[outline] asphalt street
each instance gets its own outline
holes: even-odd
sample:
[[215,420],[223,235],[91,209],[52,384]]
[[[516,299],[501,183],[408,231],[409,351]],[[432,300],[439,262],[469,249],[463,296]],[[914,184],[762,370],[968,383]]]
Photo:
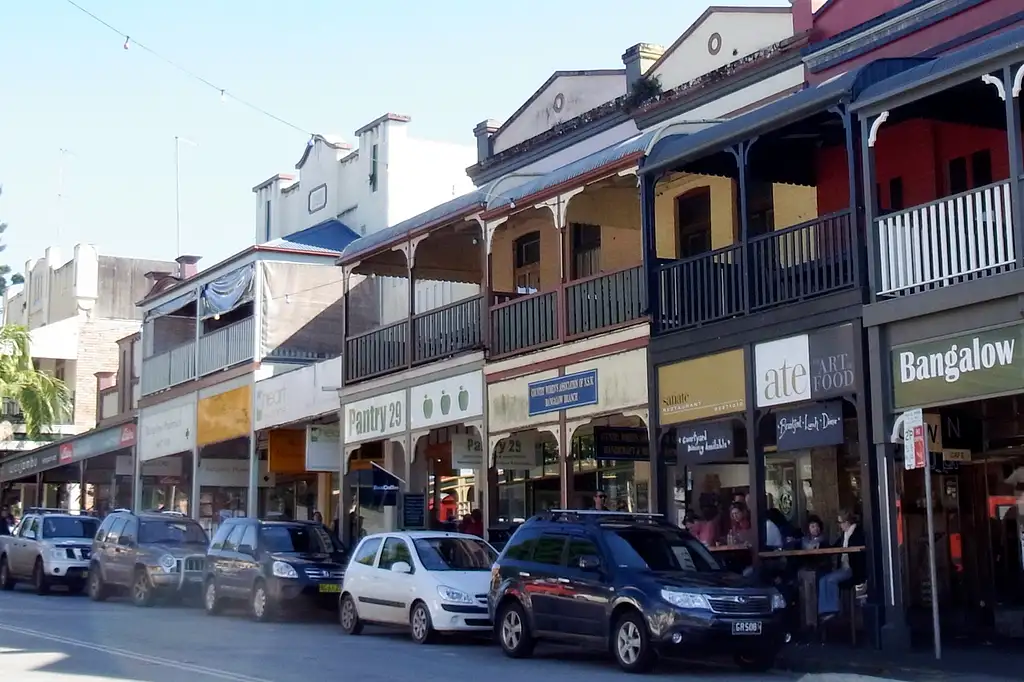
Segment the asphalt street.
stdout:
[[[519,682],[524,679],[599,682],[626,678],[609,659],[568,649],[539,647],[533,660],[509,661],[495,647],[484,641],[446,641],[430,646],[415,646],[404,633],[367,628],[360,637],[343,636],[332,615],[267,624],[254,623],[240,613],[211,618],[198,608],[157,606],[143,610],[117,598],[102,604],[56,592],[43,598],[20,589],[0,594],[0,680],[19,682],[179,682],[186,679],[192,682],[307,682],[312,679],[358,680],[362,682],[450,682],[454,679],[485,679],[489,682]],[[838,682],[848,680],[881,682],[880,678],[785,674],[745,675],[730,667],[667,661],[646,679],[735,682],[767,679],[780,682]]]

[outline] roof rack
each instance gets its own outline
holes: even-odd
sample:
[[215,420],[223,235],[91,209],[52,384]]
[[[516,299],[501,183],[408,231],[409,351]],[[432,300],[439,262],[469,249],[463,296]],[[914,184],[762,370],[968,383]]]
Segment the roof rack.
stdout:
[[57,508],[35,507],[29,507],[24,510],[23,515],[33,514],[36,515],[53,515],[58,514],[78,516],[91,516],[95,513],[84,510],[72,510]]
[[620,511],[589,510],[552,509],[537,515],[533,518],[557,522],[598,523],[606,522],[625,521],[652,523],[668,523],[663,514]]

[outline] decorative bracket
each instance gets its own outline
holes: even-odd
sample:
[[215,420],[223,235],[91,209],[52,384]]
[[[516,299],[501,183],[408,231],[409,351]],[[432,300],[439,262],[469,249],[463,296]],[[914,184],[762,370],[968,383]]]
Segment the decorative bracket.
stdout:
[[870,128],[867,142],[869,148],[874,148],[877,141],[877,137],[879,129],[889,118],[890,113],[888,110],[881,112],[873,122]]
[[1006,102],[1006,90],[1002,79],[995,77],[990,74],[981,75],[981,81],[986,84],[991,85],[995,87],[998,95],[1002,101]]

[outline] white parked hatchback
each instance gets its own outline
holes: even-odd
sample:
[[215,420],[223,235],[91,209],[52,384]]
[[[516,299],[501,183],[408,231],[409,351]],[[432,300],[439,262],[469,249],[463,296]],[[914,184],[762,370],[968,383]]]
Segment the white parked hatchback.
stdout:
[[363,538],[352,554],[345,575],[339,607],[339,621],[346,634],[358,635],[365,624],[407,627],[416,643],[428,643],[436,633],[488,632],[492,629],[487,610],[487,595],[491,576],[490,571],[498,553],[480,537],[458,533],[429,531],[377,533]]

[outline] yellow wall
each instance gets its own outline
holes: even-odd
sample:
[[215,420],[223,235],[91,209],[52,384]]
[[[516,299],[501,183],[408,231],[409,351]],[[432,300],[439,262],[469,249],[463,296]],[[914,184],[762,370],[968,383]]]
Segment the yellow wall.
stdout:
[[[568,205],[567,222],[601,225],[601,268],[605,273],[642,265],[642,242],[639,192],[634,188],[615,187],[591,189],[573,197]],[[514,288],[514,243],[516,239],[533,231],[539,231],[541,239],[541,291],[553,289],[561,282],[561,261],[559,236],[551,211],[545,208],[526,211],[515,215],[496,230],[492,240],[491,275],[492,289],[496,292],[512,292]],[[571,238],[567,231],[566,240]]]
[[[693,190],[707,187],[711,189],[712,249],[720,249],[736,242],[739,237],[740,225],[738,215],[738,183],[733,179],[724,177],[695,175],[679,173],[657,184],[655,210],[657,254],[659,258],[673,259],[678,257],[677,248],[675,201],[679,196]],[[776,231],[813,219],[817,215],[817,202],[816,187],[776,184],[772,186]]]

